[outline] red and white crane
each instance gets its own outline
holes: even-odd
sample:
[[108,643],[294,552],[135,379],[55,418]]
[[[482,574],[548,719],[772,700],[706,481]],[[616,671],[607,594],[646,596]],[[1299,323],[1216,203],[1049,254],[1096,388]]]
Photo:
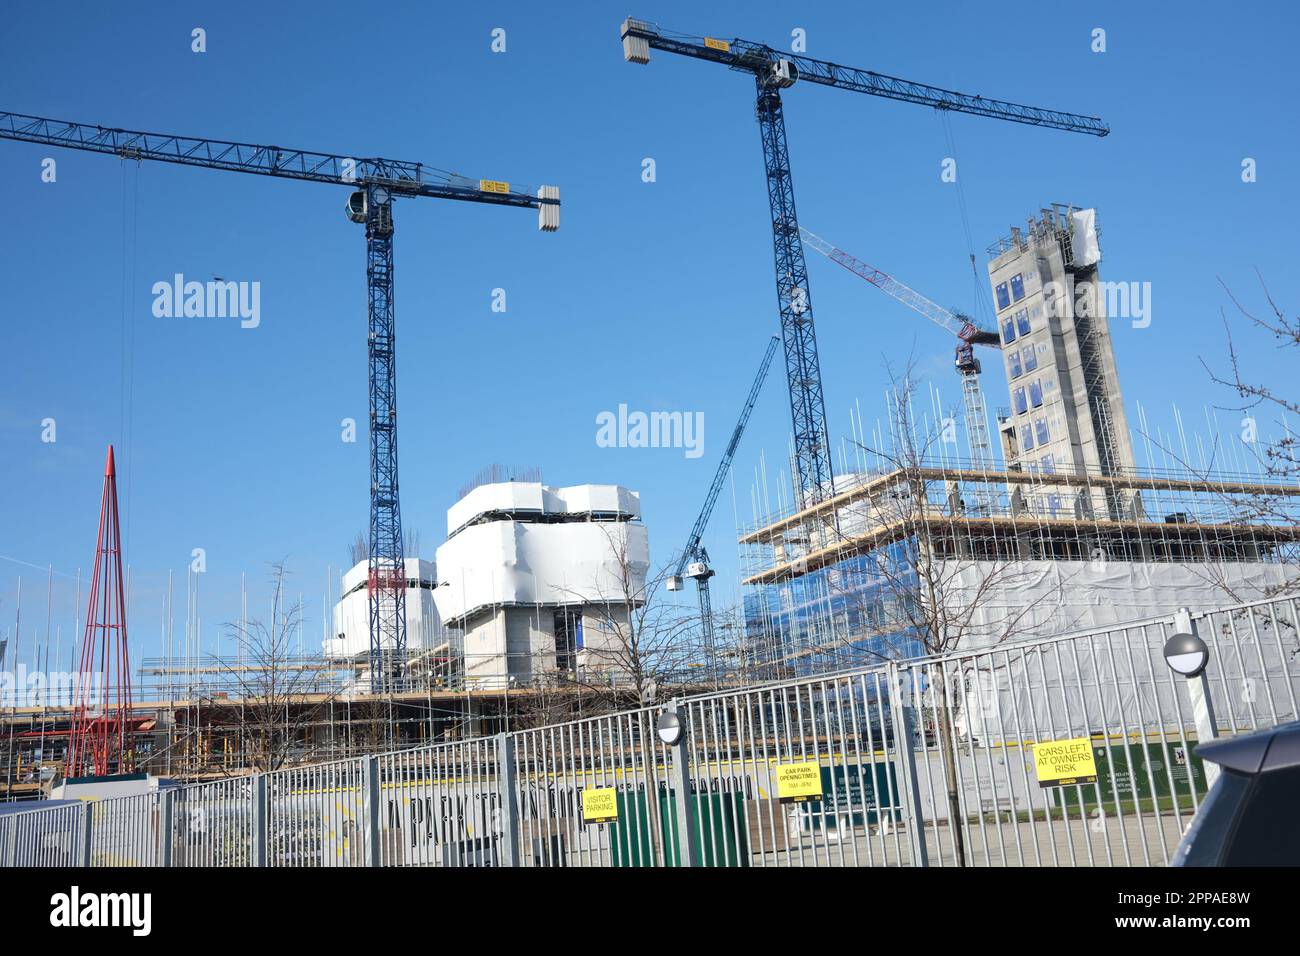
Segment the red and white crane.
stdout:
[[981,368],[972,346],[979,345],[1001,348],[998,333],[980,329],[969,316],[943,308],[897,279],[842,250],[801,226],[800,233],[804,244],[890,295],[898,301],[955,335],[959,341],[955,357],[955,365],[961,377],[964,411],[973,467],[978,470],[991,470],[994,465],[985,405],[979,379]]

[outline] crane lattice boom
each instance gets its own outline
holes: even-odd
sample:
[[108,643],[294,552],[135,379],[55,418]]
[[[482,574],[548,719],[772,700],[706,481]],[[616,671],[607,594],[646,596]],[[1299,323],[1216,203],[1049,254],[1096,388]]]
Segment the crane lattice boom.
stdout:
[[708,557],[701,545],[702,537],[733,461],[739,442],[751,415],[780,341],[778,337],[773,336],[769,343],[738,420],[715,474],[703,506],[691,531],[674,574],[678,579],[682,576],[688,563]]
[[[378,158],[360,158],[291,148],[126,130],[0,111],[0,138],[109,154],[126,159],[149,160],[353,187],[382,186],[395,196],[417,196],[521,207],[559,206],[558,195],[540,196],[495,180],[475,180],[420,163]],[[554,232],[559,220],[542,227]]]
[[959,343],[956,353],[956,367],[961,376],[964,411],[973,465],[979,468],[991,469],[993,465],[992,448],[987,425],[987,413],[979,380],[982,367],[972,351],[975,344],[1000,347],[1000,339],[996,333],[978,328],[970,318],[946,309],[889,275],[842,250],[801,226],[800,231],[805,243],[827,258],[878,288],[919,314],[958,337]]

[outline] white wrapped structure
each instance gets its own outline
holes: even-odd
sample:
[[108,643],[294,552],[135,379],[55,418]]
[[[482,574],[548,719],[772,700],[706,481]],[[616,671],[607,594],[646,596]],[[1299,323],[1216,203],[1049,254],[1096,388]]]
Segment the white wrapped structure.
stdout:
[[[341,597],[336,603],[333,613],[333,638],[323,641],[325,657],[335,660],[364,660],[369,654],[368,561],[361,561],[344,574],[341,583]],[[408,585],[406,592],[407,651],[434,649],[447,640],[433,598],[433,589],[436,583],[435,563],[415,558],[405,558],[405,566]]]
[[464,676],[470,686],[492,688],[535,681],[550,671],[571,672],[605,663],[613,669],[631,610],[641,604],[649,561],[647,531],[640,523],[640,496],[624,487],[609,485],[546,486],[536,482],[503,482],[478,486],[448,510],[448,540],[437,550],[438,586],[433,594],[441,621],[463,631]]

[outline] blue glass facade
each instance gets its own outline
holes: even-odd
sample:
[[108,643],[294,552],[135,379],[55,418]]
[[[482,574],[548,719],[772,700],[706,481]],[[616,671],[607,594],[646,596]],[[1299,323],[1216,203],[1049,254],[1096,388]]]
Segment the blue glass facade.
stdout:
[[[770,663],[795,676],[805,676],[838,669],[922,655],[923,644],[905,627],[909,618],[900,602],[914,600],[907,587],[917,587],[916,573],[909,568],[908,550],[901,542],[874,552],[853,556],[785,583],[752,587],[745,596],[745,626],[750,655],[756,662]],[[881,570],[882,562],[886,568],[899,569],[886,576]]]

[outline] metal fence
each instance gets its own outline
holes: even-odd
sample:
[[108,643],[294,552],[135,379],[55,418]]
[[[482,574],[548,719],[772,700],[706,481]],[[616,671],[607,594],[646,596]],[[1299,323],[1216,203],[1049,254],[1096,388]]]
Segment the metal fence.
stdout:
[[[1191,626],[1210,646],[1209,699],[1222,735],[1296,720],[1300,672],[1300,606],[1289,598],[1133,623],[1122,627],[1004,645],[687,698],[669,704],[488,737],[90,802],[0,814],[0,863],[9,866],[590,866],[1160,865],[1167,861],[1207,789],[1206,769],[1192,751],[1197,739],[1188,682],[1168,668],[1161,653],[1168,636]],[[1042,787],[1035,768],[1035,745],[1084,740],[1095,765],[1095,780]],[[664,712],[675,713],[684,729],[678,740],[661,738],[656,723]]]

